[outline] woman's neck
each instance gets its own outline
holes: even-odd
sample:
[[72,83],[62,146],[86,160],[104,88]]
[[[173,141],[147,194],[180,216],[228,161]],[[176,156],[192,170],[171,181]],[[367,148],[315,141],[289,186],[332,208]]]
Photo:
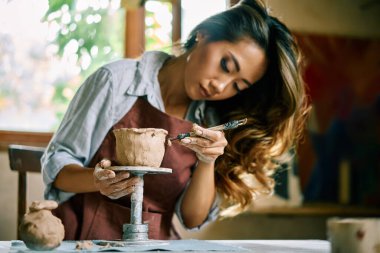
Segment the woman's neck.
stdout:
[[160,82],[161,93],[165,107],[166,112],[171,115],[175,116],[179,118],[184,118],[187,108],[191,101],[186,92],[184,84],[184,74],[186,62],[186,55],[181,55],[181,56],[169,59],[163,66],[160,70],[158,76],[159,84]]

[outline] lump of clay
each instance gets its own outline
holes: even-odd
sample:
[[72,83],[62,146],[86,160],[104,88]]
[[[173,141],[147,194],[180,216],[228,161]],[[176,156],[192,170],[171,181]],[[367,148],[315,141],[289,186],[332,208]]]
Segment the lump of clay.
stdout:
[[76,242],[76,246],[75,249],[80,250],[90,250],[92,249],[94,245],[92,241],[86,240],[84,241],[80,241]]
[[64,227],[60,219],[55,216],[50,211],[57,208],[58,204],[54,201],[46,200],[48,201],[34,201],[30,206],[28,212],[24,216],[22,221],[19,227],[20,235],[21,239],[23,240],[27,247],[33,250],[50,250],[55,248],[59,246],[64,238]]
[[165,143],[168,132],[164,129],[148,128],[122,128],[120,129],[115,129],[113,132],[116,138],[116,158],[118,163],[125,166],[140,166],[159,167],[163,159],[165,151]]

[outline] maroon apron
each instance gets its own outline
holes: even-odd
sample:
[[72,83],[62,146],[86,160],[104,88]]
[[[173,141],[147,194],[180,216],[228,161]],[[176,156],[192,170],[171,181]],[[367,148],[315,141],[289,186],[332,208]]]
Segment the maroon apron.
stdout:
[[[149,239],[179,239],[172,226],[172,220],[176,202],[186,186],[191,174],[191,167],[197,162],[194,152],[173,141],[171,148],[167,146],[161,167],[169,168],[173,170],[172,174],[148,174],[144,176],[143,222],[149,222]],[[62,220],[65,228],[65,240],[80,240],[93,239],[116,240],[122,238],[122,224],[129,223],[130,215],[130,196],[126,196],[116,200],[112,200],[98,192],[77,194],[59,206],[53,213]],[[143,99],[139,98],[128,113],[117,123],[109,131],[89,165],[92,169],[101,159],[106,158],[110,159],[113,165],[118,165],[115,161],[115,139],[112,130],[120,128],[162,128],[167,130],[171,136],[190,131],[193,123],[173,117],[158,110]]]

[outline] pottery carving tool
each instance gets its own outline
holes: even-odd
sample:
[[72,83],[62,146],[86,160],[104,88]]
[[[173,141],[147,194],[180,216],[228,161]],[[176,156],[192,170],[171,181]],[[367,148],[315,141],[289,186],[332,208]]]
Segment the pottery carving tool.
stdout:
[[[223,124],[208,128],[206,129],[217,131],[221,131],[225,130],[234,129],[238,127],[247,123],[247,118],[243,118],[245,119],[235,120],[233,120]],[[176,136],[177,137],[169,138],[170,141],[178,140],[181,140],[187,137],[194,136],[196,135],[195,132],[191,131],[193,132],[181,133]]]

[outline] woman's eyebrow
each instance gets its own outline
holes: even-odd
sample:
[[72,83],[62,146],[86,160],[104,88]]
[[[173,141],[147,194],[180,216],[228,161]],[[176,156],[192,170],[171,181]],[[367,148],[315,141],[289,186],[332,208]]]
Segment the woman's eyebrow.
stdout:
[[239,63],[234,55],[230,52],[229,53],[234,63],[235,67],[238,73],[240,71],[240,67]]
[[[230,52],[229,53],[234,63],[235,67],[238,73],[240,71],[240,67],[239,63],[234,55]],[[242,79],[247,86],[250,87],[252,85],[254,85],[248,81],[249,80],[243,79]]]

